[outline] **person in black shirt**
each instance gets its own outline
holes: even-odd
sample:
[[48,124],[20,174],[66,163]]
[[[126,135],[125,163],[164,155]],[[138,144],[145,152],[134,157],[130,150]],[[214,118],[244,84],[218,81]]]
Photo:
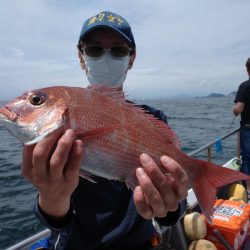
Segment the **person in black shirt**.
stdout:
[[[235,103],[233,110],[233,111],[236,116],[240,114],[241,114],[240,129],[240,150],[242,163],[241,170],[244,173],[250,175],[250,77],[248,80],[240,84],[234,101]],[[249,57],[246,63],[246,67],[249,78],[250,76],[250,59]],[[250,189],[250,188],[247,188],[249,193]],[[243,183],[246,185],[245,181]]]
[[[95,183],[79,177],[79,171],[84,152],[84,142],[75,139],[72,129],[65,132],[61,131],[49,136],[34,146],[28,146],[24,148],[24,155],[22,169],[22,173],[37,189],[39,194],[35,208],[35,212],[38,217],[52,232],[48,240],[48,249],[90,250],[95,249],[142,249],[147,250],[151,249],[150,240],[155,235],[155,230],[152,224],[152,218],[162,224],[167,226],[175,224],[182,215],[185,209],[188,186],[188,178],[184,170],[172,159],[166,156],[161,157],[162,166],[167,169],[169,175],[163,174],[150,156],[144,153],[140,157],[142,166],[135,171],[139,184],[134,191],[127,188],[125,183],[106,179],[99,177],[94,177]],[[124,18],[114,13],[104,11],[88,19],[83,25],[78,44],[80,63],[86,74],[90,85],[109,83],[122,91],[127,71],[132,68],[136,53],[135,41],[129,24]],[[167,124],[167,119],[163,112],[145,105],[142,108]]]

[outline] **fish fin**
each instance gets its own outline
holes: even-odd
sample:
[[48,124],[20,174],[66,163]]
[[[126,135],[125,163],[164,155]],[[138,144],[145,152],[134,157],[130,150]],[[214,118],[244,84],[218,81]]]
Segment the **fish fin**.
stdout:
[[80,177],[81,177],[93,183],[98,183],[91,177],[92,175],[90,173],[84,170],[80,169],[80,174],[79,172]]
[[120,90],[118,87],[115,87],[111,85],[107,84],[96,84],[94,85],[88,86],[88,89],[92,90],[97,91],[109,97],[110,97],[115,100],[121,102],[126,102],[125,96],[125,92]]
[[133,192],[135,188],[135,184],[134,186],[133,184],[129,182],[125,182],[126,185],[129,190],[130,188]]
[[170,144],[179,149],[181,149],[181,143],[179,138],[175,132],[173,131],[169,125],[153,115],[149,110],[142,106],[145,106],[143,105],[138,106],[138,105],[130,101],[127,101],[126,104],[129,107],[135,110],[138,114],[143,116],[159,130],[164,136],[164,137],[169,145]]
[[250,180],[250,176],[244,174],[238,171],[219,166],[210,162],[208,162],[196,159],[193,159],[192,165],[196,165],[195,171],[193,176],[190,176],[191,185],[194,191],[200,207],[208,222],[212,223],[213,208],[216,198],[217,188],[234,182],[247,179]]
[[181,148],[181,144],[179,139],[175,132],[165,123],[157,118],[153,115],[147,112],[149,111],[147,110],[142,107],[138,106],[134,103],[131,101],[125,99],[125,93],[118,88],[108,84],[96,84],[88,87],[88,89],[94,90],[99,92],[109,97],[114,101],[121,103],[127,107],[132,109],[140,115],[142,115],[146,117],[154,126],[156,126],[165,137],[167,141],[167,143],[172,145],[179,149]]
[[170,144],[179,149],[181,148],[181,143],[179,138],[176,133],[172,130],[170,126],[165,123],[154,116],[149,114],[146,114],[151,123],[153,123],[160,131],[165,137],[164,137],[167,141],[168,144]]
[[101,127],[86,131],[85,132],[79,131],[76,130],[75,133],[76,137],[85,141],[90,139],[97,138],[101,136],[105,135],[114,131],[118,128],[118,125],[112,125],[114,126],[105,127]]

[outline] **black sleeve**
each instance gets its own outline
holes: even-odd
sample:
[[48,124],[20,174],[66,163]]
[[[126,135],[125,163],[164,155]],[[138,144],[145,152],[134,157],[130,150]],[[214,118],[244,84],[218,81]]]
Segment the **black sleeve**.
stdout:
[[170,226],[176,224],[179,219],[183,216],[186,209],[187,203],[187,199],[183,200],[179,203],[179,206],[177,210],[173,212],[168,212],[166,216],[167,217],[159,218],[155,218],[158,223],[164,226]]
[[239,87],[234,101],[235,103],[240,102],[245,103],[246,101],[247,96],[246,95],[247,92],[246,89],[242,83]]
[[37,218],[46,226],[50,229],[55,231],[58,230],[62,230],[66,228],[69,224],[73,218],[74,212],[73,207],[71,202],[70,207],[70,208],[68,212],[64,217],[59,219],[60,220],[55,219],[55,218],[48,215],[44,212],[42,210],[39,205],[38,198],[37,196],[37,198],[34,209],[34,213]]

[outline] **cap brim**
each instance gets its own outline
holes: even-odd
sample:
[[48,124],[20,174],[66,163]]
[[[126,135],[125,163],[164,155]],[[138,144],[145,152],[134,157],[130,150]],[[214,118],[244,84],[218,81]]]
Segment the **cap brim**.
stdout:
[[124,34],[124,33],[117,29],[111,26],[107,25],[97,25],[93,27],[88,30],[81,35],[79,39],[79,44],[80,42],[80,41],[84,40],[85,37],[92,31],[98,28],[108,28],[112,30],[113,30],[121,35],[124,39],[130,43],[130,44],[135,45],[131,39]]

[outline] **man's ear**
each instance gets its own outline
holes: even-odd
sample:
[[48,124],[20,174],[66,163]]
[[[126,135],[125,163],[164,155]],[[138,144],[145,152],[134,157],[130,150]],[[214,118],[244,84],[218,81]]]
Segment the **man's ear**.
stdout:
[[79,50],[78,53],[78,55],[80,63],[81,68],[84,70],[85,68],[85,62],[82,54]]
[[136,57],[136,52],[130,56],[130,62],[129,60],[128,70],[130,70],[133,66],[134,61]]

